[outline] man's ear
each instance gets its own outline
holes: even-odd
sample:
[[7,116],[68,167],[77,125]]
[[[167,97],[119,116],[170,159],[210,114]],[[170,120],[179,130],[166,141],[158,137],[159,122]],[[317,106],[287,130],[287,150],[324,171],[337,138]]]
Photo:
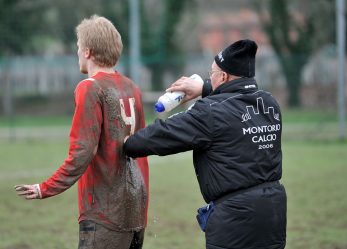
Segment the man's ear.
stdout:
[[222,72],[223,76],[222,80],[223,80],[224,83],[228,81],[228,74],[224,72]]
[[87,60],[88,59],[91,57],[91,50],[88,48],[86,48],[84,52],[84,56]]

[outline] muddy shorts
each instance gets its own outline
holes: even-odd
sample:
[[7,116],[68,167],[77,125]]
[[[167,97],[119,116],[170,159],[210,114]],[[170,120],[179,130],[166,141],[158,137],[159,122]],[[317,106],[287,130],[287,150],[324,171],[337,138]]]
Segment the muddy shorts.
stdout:
[[143,244],[144,236],[144,229],[138,232],[119,232],[108,229],[92,221],[81,221],[80,223],[79,242],[78,249],[141,249]]

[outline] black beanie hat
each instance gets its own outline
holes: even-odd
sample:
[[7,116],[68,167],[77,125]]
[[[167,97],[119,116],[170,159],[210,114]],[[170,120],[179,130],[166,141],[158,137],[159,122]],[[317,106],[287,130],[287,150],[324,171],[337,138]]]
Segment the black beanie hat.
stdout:
[[254,41],[246,39],[247,40],[241,40],[237,41],[226,48],[215,56],[215,61],[218,66],[225,72],[236,76],[249,77],[254,77],[255,73],[255,56],[258,46]]

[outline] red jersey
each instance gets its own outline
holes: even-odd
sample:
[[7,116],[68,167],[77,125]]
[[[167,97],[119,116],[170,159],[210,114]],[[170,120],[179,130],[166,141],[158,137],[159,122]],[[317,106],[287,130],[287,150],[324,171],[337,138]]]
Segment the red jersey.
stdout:
[[91,220],[113,230],[122,231],[135,231],[145,227],[147,218],[148,196],[148,167],[147,158],[141,158],[134,160],[126,157],[123,151],[123,142],[125,137],[144,127],[145,123],[140,90],[131,80],[117,72],[110,74],[99,72],[94,76],[80,82],[75,89],[75,110],[70,133],[70,141],[69,154],[59,169],[48,179],[40,185],[42,199],[61,193],[78,181],[79,222],[83,220]]

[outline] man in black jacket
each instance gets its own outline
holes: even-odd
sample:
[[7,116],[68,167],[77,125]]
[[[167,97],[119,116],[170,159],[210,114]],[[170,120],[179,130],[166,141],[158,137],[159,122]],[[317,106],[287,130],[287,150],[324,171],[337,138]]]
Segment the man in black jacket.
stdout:
[[185,90],[188,99],[201,94],[203,98],[197,101],[188,111],[177,114],[164,121],[159,120],[129,137],[124,144],[124,152],[131,157],[141,157],[149,155],[167,155],[192,150],[194,165],[201,192],[208,206],[199,210],[201,226],[205,232],[207,249],[281,249],[285,247],[286,237],[286,195],[284,187],[279,183],[282,173],[281,133],[282,127],[280,107],[272,95],[259,89],[254,78],[255,72],[255,56],[257,48],[256,43],[250,40],[241,40],[234,43],[215,56],[210,73],[211,83],[206,82],[202,88],[197,82],[187,78],[182,78],[172,85],[172,90]]

